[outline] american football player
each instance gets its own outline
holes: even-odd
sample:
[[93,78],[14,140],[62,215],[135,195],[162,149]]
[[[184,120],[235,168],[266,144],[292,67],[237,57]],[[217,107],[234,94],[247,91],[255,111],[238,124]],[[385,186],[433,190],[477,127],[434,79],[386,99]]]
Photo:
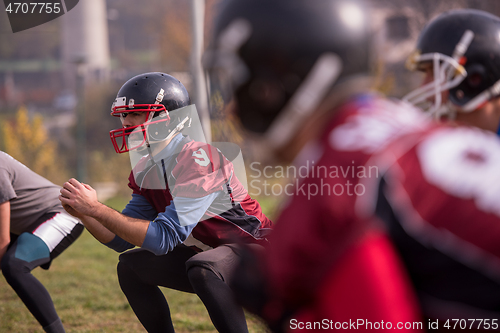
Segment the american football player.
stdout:
[[[318,330],[332,328],[381,329],[372,323],[383,321],[393,328],[403,322],[406,330],[456,329],[469,319],[467,329],[498,329],[499,254],[500,214],[495,203],[500,187],[497,180],[499,144],[496,136],[474,128],[454,127],[430,121],[415,109],[370,93],[362,78],[369,74],[370,34],[365,5],[361,2],[336,0],[314,1],[289,0],[283,1],[227,1],[216,21],[215,38],[205,60],[210,74],[212,96],[219,95],[231,103],[245,128],[264,137],[268,152],[296,166],[309,165],[309,172],[282,210],[261,262],[246,260],[239,271],[253,279],[253,289],[236,278],[235,283],[246,307],[263,316],[275,331]],[[498,31],[495,18],[484,15],[474,23],[478,26],[493,25],[487,33],[493,40],[475,49],[464,20],[458,20],[446,31],[429,33],[428,38],[437,47],[453,45],[447,57],[435,55],[447,89],[453,88],[447,83],[465,75],[464,66],[475,64],[477,51],[494,47],[481,58],[491,67],[497,60]],[[497,68],[491,71],[475,66],[466,70],[471,74],[476,69],[485,74],[481,82],[472,76],[453,92],[463,108],[478,109],[486,102],[496,103]],[[380,173],[373,175],[366,171],[375,166]],[[350,185],[367,192],[348,191]],[[422,47],[421,61],[429,51]],[[492,120],[495,132],[499,122]],[[485,27],[474,34],[486,33]],[[470,318],[482,318],[472,324]],[[488,41],[482,36],[476,42]],[[428,88],[431,94],[438,89]]]
[[265,244],[272,222],[264,215],[258,203],[250,197],[235,175],[232,163],[216,148],[206,143],[194,140],[184,133],[195,116],[187,91],[180,81],[166,73],[146,73],[131,78],[120,88],[112,108],[112,115],[120,117],[122,128],[111,131],[110,135],[116,152],[128,152],[138,157],[129,178],[129,187],[133,190],[132,198],[121,214],[97,202],[93,188],[74,179],[68,181],[61,192],[61,200],[70,212],[80,217],[93,235],[108,247],[120,252],[136,246],[142,247],[121,254],[118,266],[118,275],[121,287],[135,313],[148,332],[174,332],[169,308],[159,286],[197,294],[204,303],[218,332],[247,332],[244,311],[235,301],[231,290],[227,284],[238,256],[229,245],[235,243]]
[[[394,163],[384,176],[379,189],[377,212],[387,223],[391,236],[402,256],[417,291],[424,315],[436,323],[435,328],[451,329],[450,323],[478,317],[484,321],[470,324],[469,329],[498,329],[500,315],[497,297],[500,292],[499,275],[496,269],[500,253],[498,242],[500,231],[498,227],[498,213],[493,204],[499,189],[496,172],[500,147],[496,137],[483,131],[498,133],[500,122],[500,18],[484,11],[472,9],[460,9],[443,13],[429,23],[420,34],[416,51],[409,59],[410,68],[425,71],[424,85],[404,97],[407,101],[420,105],[433,116],[451,124],[455,129],[445,128],[431,131],[419,138],[420,142],[414,146],[409,145],[401,150],[402,143],[396,144],[388,151]],[[395,154],[393,148],[401,152]]]
[[1,270],[6,280],[47,333],[62,333],[66,331],[57,313],[49,293],[36,277],[32,276],[31,271],[37,267],[48,269],[54,259],[73,243],[81,234],[84,228],[80,221],[65,212],[58,199],[60,187],[37,174],[9,155],[4,152],[0,151],[0,256]]
[[[371,322],[417,322],[421,319],[410,281],[396,252],[380,224],[373,217],[359,218],[355,210],[356,197],[364,195],[363,177],[379,178],[376,171],[369,175],[365,166],[373,153],[383,148],[389,140],[420,127],[425,121],[418,111],[386,100],[371,91],[369,74],[371,65],[370,28],[366,5],[361,1],[321,0],[317,1],[297,0],[237,0],[224,2],[215,23],[215,37],[204,57],[205,66],[208,71],[212,97],[222,96],[241,120],[242,125],[255,136],[262,137],[269,154],[296,168],[309,165],[309,174],[300,183],[281,211],[262,262],[249,259],[239,271],[242,276],[234,282],[244,304],[265,319],[274,331],[306,329],[305,322],[321,322],[324,318],[340,324],[361,319]],[[418,331],[420,327],[413,327],[408,331]],[[260,269],[263,273],[259,276],[255,272]]]
[[500,41],[498,37],[500,33],[500,18],[492,14],[477,9],[459,9],[443,13],[429,23],[420,34],[415,51],[409,58],[407,64],[410,69],[425,72],[425,78],[421,87],[413,91],[402,99],[422,107],[437,118],[443,118],[463,124],[474,126],[495,132],[499,132],[500,122],[500,71]]

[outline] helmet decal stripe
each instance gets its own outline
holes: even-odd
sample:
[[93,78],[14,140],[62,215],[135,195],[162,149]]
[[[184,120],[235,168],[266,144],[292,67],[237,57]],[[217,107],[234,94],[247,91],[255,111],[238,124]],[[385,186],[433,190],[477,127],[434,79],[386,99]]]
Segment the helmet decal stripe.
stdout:
[[164,92],[165,92],[163,88],[162,87],[157,95],[156,100],[156,104],[160,104],[163,100],[164,96]]

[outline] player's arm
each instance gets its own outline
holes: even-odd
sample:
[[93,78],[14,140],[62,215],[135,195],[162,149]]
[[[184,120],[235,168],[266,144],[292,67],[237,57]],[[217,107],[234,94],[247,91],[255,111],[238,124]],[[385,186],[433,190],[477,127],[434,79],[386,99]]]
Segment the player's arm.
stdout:
[[189,198],[177,197],[166,207],[165,211],[159,214],[150,224],[145,238],[142,247],[158,255],[166,254],[174,248],[178,244],[184,242],[220,192],[216,192],[200,198]]
[[0,204],[0,262],[7,249],[7,248],[10,243],[10,201],[6,201]]
[[[149,202],[146,198],[139,194],[133,193],[132,198],[126,206],[122,213],[124,215],[134,218],[151,221],[155,219],[157,215],[157,211]],[[117,252],[121,252],[125,251],[134,247],[134,245],[130,243],[115,235],[115,237],[111,241],[103,244]]]
[[120,213],[113,209],[99,202],[98,202],[95,190],[87,184],[82,184],[75,179],[71,179],[65,183],[61,192],[60,200],[63,204],[71,206],[78,213],[94,219],[111,232],[126,241],[136,246],[141,246],[144,240],[150,221],[129,217]]
[[89,216],[84,216],[79,220],[81,220],[86,229],[100,242],[104,244],[111,242],[115,238],[115,234],[105,227],[95,219]]
[[89,216],[84,215],[79,213],[69,205],[63,203],[63,208],[71,215],[79,219],[83,224],[88,231],[101,243],[105,244],[111,241],[116,235],[110,231],[97,221]]

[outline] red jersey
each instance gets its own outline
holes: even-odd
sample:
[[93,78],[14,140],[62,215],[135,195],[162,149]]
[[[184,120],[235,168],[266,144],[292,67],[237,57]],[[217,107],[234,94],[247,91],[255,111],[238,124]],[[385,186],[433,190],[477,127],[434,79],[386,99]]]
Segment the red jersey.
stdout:
[[[275,297],[286,304],[299,307],[314,304],[326,279],[331,273],[332,267],[349,265],[343,258],[363,240],[373,236],[377,243],[380,239],[386,252],[391,252],[391,244],[384,238],[379,238],[382,227],[373,217],[361,218],[356,213],[355,205],[358,198],[367,194],[368,190],[364,184],[367,179],[377,180],[380,176],[378,166],[367,163],[372,155],[383,148],[392,140],[408,132],[427,126],[426,118],[417,110],[371,96],[362,96],[342,106],[336,113],[323,135],[312,145],[307,146],[308,151],[301,153],[302,159],[309,152],[319,152],[319,156],[311,156],[309,160],[301,162],[310,166],[308,176],[298,185],[294,195],[283,209],[270,240],[265,260],[266,269],[269,273],[271,289]],[[380,315],[371,303],[363,301],[363,297],[347,297],[341,301],[331,298],[330,303],[340,302],[339,308],[355,308],[358,314],[367,319],[387,319],[384,315]],[[399,299],[411,291],[402,267],[397,257],[393,257],[394,277],[401,278],[401,295],[395,295]],[[411,319],[414,308],[410,304],[408,312],[406,308],[388,319]],[[357,279],[353,278],[345,286],[345,294],[357,289]],[[384,284],[390,289],[393,282],[388,279]],[[345,319],[337,312],[332,319]],[[324,310],[325,305],[311,311]],[[360,269],[357,274],[362,275],[367,273]],[[409,295],[408,302],[412,303]]]
[[[415,320],[415,316],[398,314],[401,304],[394,302],[392,312],[380,314],[363,292],[366,286],[358,286],[359,280],[372,278],[371,273],[362,267],[349,267],[349,261],[370,235],[387,234],[397,250],[392,269],[400,258],[402,266],[392,272],[400,277],[387,275],[386,284],[372,284],[378,289],[391,288],[397,280],[403,293],[416,291],[420,308],[426,317],[440,320],[440,327],[453,327],[452,319],[482,318],[473,329],[499,328],[500,314],[500,211],[498,201],[500,182],[496,180],[500,166],[500,142],[495,135],[467,127],[454,128],[428,122],[420,112],[382,100],[366,99],[351,102],[340,108],[316,146],[321,153],[303,184],[302,192],[297,191],[279,218],[269,244],[265,262],[274,296],[285,303],[312,309],[303,318],[317,319],[326,312],[336,319],[346,319],[345,314],[369,321],[388,318]],[[418,318],[423,325],[416,329],[427,328],[428,321]],[[357,273],[345,278],[344,269]],[[404,284],[405,271],[412,284]],[[332,172],[325,175],[320,166]],[[381,262],[387,255],[378,256]]]
[[[258,202],[252,199],[234,174],[233,164],[224,157],[218,149],[210,145],[185,138],[179,144],[177,153],[166,160],[156,161],[158,168],[153,168],[158,172],[147,172],[140,179],[141,187],[137,183],[133,171],[129,177],[129,186],[134,193],[144,196],[158,213],[163,212],[173,199],[172,194],[176,197],[199,198],[217,192],[222,192],[208,209],[203,218],[192,231],[191,236],[184,243],[188,245],[194,245],[201,249],[214,248],[222,244],[235,243],[266,243],[268,234],[272,227],[272,222],[264,215]],[[147,169],[148,158],[139,162],[135,169],[142,170]],[[158,189],[158,184],[169,184],[162,189]],[[230,185],[230,193],[227,192]]]
[[400,251],[418,293],[424,314],[429,317],[444,320],[440,323],[445,325],[447,320],[475,317],[490,321],[473,325],[474,329],[500,328],[500,207],[498,200],[500,193],[500,142],[497,136],[480,130],[463,126],[458,128],[434,127],[417,136],[410,136],[399,142],[392,144],[384,155],[386,160],[390,159],[390,166],[383,178],[377,209],[378,213],[387,223],[391,237]]

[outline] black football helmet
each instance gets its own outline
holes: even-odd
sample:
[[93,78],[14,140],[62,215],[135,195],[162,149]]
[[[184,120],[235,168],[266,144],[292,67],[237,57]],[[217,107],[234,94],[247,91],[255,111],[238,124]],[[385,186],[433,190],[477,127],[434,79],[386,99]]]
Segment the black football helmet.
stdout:
[[[433,104],[426,108],[438,117],[445,114],[452,117],[455,112],[471,112],[481,107],[484,103],[500,94],[500,18],[487,12],[473,9],[462,9],[445,12],[429,23],[420,34],[417,44],[417,50],[408,60],[409,69],[423,70],[427,66],[432,66],[434,81],[418,88],[403,98],[413,104],[424,103],[434,96]],[[448,103],[443,104],[441,98],[442,91],[449,91]]]
[[[168,135],[174,130],[181,120],[175,119],[170,112],[190,105],[190,98],[188,92],[181,82],[172,76],[164,73],[156,72],[137,75],[130,79],[121,87],[111,108],[111,115],[119,117],[122,121],[128,112],[146,112],[146,122],[140,125],[130,127],[117,129],[110,131],[111,140],[117,153],[123,153],[133,149],[137,149],[151,143],[162,141],[167,139]],[[133,133],[134,139],[130,141],[129,136]]]
[[315,108],[336,83],[354,75],[363,74],[369,72],[369,25],[365,11],[366,7],[358,0],[226,0],[221,5],[221,9],[215,21],[213,41],[204,56],[203,62],[208,73],[212,105],[217,96],[222,97],[227,102],[233,95],[237,101],[236,112],[244,127],[252,132],[263,133],[277,146],[289,139],[296,129]]

